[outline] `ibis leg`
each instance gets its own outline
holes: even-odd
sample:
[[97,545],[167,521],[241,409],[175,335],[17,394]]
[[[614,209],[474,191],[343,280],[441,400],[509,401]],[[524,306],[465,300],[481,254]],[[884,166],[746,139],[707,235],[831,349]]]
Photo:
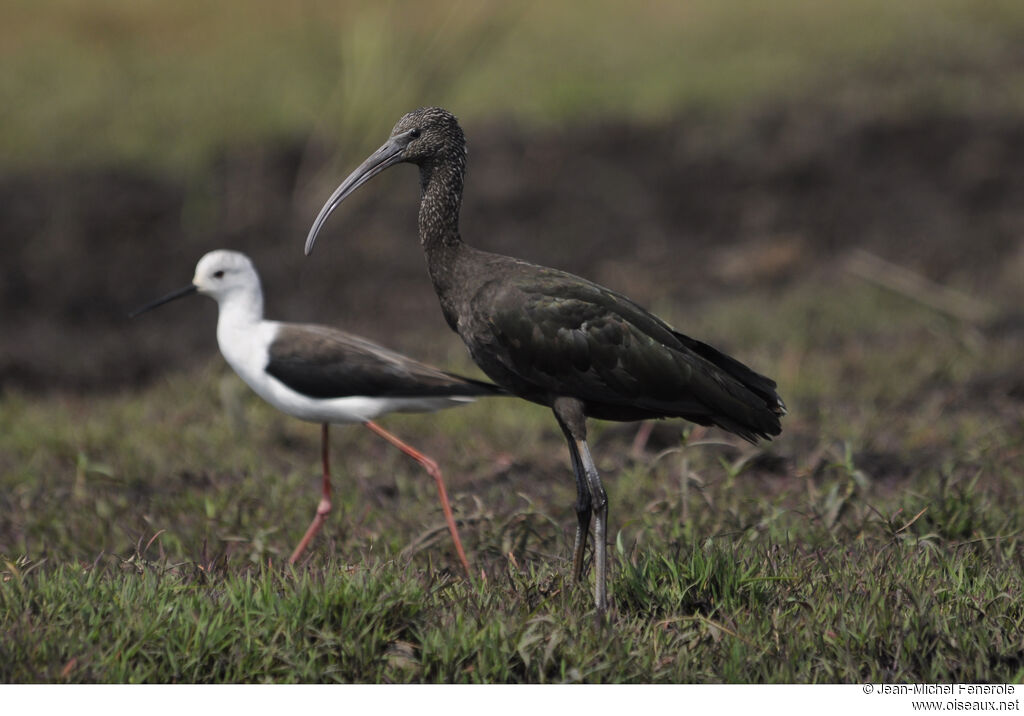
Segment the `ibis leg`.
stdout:
[[585,413],[581,401],[571,398],[557,398],[553,404],[553,410],[561,428],[567,439],[578,490],[577,513],[578,520],[576,543],[574,549],[574,578],[581,576],[583,547],[588,526],[593,515],[594,560],[595,576],[595,606],[600,615],[607,610],[607,497],[586,441]]
[[574,581],[581,581],[583,573],[584,555],[592,514],[592,504],[590,490],[576,444],[572,436],[566,433],[567,440],[577,489],[577,501],[575,507],[578,521],[575,535],[573,557],[572,575]]
[[295,564],[305,550],[309,543],[318,532],[332,509],[331,494],[331,478],[329,464],[329,424],[323,423],[321,432],[322,442],[321,446],[323,475],[322,480],[322,496],[315,515],[305,534],[289,559],[289,564]]
[[586,481],[590,490],[594,517],[594,529],[595,604],[599,613],[603,613],[607,607],[607,525],[608,503],[606,494],[595,466],[585,439],[576,439],[575,443],[580,455]]
[[365,425],[371,430],[376,433],[421,464],[427,472],[435,481],[439,494],[443,513],[458,556],[468,576],[472,576],[469,564],[464,551],[450,505],[441,470],[435,461],[402,441],[398,437],[387,431],[373,421],[366,421]]

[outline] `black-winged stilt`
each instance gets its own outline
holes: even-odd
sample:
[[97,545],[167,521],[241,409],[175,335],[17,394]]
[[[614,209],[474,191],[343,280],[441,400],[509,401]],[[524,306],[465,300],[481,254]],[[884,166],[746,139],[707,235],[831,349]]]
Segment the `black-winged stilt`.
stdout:
[[211,296],[218,304],[217,340],[221,353],[237,374],[262,398],[286,414],[322,425],[323,494],[312,522],[288,561],[295,563],[324,522],[332,507],[328,447],[328,426],[332,423],[361,423],[419,462],[435,480],[445,518],[461,563],[469,575],[470,570],[448,500],[441,471],[435,461],[411,447],[373,421],[376,417],[393,412],[430,412],[471,402],[477,397],[502,393],[496,386],[445,372],[353,335],[326,326],[272,321],[263,318],[263,298],[259,277],[250,259],[237,251],[217,250],[204,255],[197,265],[192,283],[134,311],[132,317],[176,299],[195,293]]

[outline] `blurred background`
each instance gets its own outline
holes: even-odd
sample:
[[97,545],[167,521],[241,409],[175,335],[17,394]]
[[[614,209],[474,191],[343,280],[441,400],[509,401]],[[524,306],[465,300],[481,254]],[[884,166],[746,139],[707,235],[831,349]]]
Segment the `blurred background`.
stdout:
[[[838,276],[880,282],[960,318],[992,320],[1019,331],[1024,263],[1024,5],[1016,0],[861,0],[850,2],[712,0],[624,3],[266,1],[4,0],[0,45],[0,391],[74,393],[128,389],[215,359],[213,304],[171,307],[133,322],[125,318],[131,308],[189,281],[195,261],[210,248],[229,247],[250,253],[263,275],[269,317],[336,324],[432,361],[465,363],[461,346],[442,322],[415,237],[417,186],[414,168],[388,173],[334,215],[314,257],[302,256],[304,233],[334,185],[383,141],[402,112],[433,103],[457,113],[471,143],[462,235],[473,245],[576,272],[629,294],[686,330],[704,305],[722,295],[753,295],[770,307],[796,290],[829,291]],[[735,328],[710,325],[707,337],[734,349]]]

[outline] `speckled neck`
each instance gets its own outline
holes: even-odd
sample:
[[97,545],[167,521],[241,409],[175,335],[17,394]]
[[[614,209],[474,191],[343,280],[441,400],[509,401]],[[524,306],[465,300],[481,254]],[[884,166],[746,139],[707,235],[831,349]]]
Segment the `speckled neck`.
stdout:
[[428,253],[440,246],[454,246],[462,243],[458,227],[464,182],[464,164],[448,161],[435,160],[421,165],[421,200],[418,222],[421,244]]
[[459,219],[464,181],[465,165],[464,151],[454,153],[455,159],[438,157],[421,165],[421,201],[418,220],[420,240],[425,253],[430,277],[441,302],[442,309],[449,324],[455,327],[455,307],[458,293],[464,282],[460,280],[461,260],[467,249],[459,234]]

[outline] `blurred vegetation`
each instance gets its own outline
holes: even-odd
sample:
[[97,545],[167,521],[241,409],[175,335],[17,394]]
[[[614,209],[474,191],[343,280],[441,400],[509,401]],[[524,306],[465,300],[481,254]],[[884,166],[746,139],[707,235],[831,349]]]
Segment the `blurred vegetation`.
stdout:
[[840,103],[849,111],[881,112],[987,110],[1019,113],[1024,107],[1024,6],[1016,0],[862,0],[840,3],[781,0],[767,5],[753,0],[697,0],[627,4],[605,0],[570,3],[441,2],[379,3],[312,0],[284,4],[263,0],[161,3],[150,1],[4,0],[0,40],[0,150],[6,165],[133,162],[189,171],[202,167],[224,146],[310,136],[334,145],[363,147],[378,142],[381,129],[412,107],[435,103],[453,108],[464,120],[505,118],[528,125],[591,122],[608,116],[655,120],[686,110],[729,111],[757,102],[783,102],[797,98]]

